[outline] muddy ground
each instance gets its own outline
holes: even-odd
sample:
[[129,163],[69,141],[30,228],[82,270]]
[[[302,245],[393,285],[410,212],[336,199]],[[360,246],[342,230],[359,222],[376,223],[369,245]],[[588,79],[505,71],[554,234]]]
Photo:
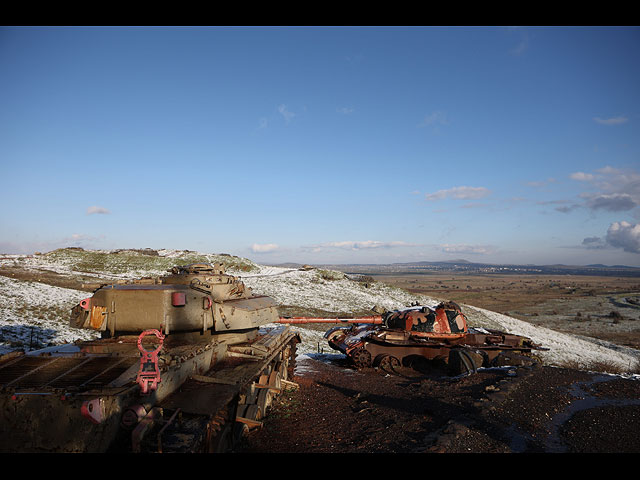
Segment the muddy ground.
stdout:
[[541,366],[482,370],[477,374],[454,378],[437,371],[425,374],[404,368],[397,375],[374,369],[357,371],[344,364],[341,358],[330,360],[324,355],[299,357],[294,380],[300,388],[284,392],[272,407],[261,428],[252,431],[235,452],[248,453],[592,453],[640,453],[640,381],[614,376]]

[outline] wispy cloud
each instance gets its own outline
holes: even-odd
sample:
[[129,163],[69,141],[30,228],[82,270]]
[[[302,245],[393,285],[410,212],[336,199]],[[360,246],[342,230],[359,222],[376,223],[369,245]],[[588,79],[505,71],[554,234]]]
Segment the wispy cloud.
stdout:
[[571,174],[570,173],[570,178],[574,180],[581,181],[591,181],[594,179],[594,175],[582,172],[575,172]]
[[70,236],[63,239],[61,243],[66,246],[68,245],[86,247],[90,247],[94,246],[96,242],[100,241],[104,241],[105,235],[94,236],[86,234],[75,233]]
[[460,206],[460,208],[468,209],[477,208],[481,208],[490,206],[489,204],[485,203],[477,203],[469,202],[471,203],[467,203]]
[[588,249],[603,249],[607,246],[605,241],[600,237],[595,236],[593,237],[588,237],[582,240],[582,246],[586,247]]
[[254,243],[251,247],[252,252],[255,253],[270,253],[275,251],[279,249],[279,245],[271,243],[272,244],[260,244]]
[[367,240],[365,241],[346,241],[328,242],[320,244],[308,246],[302,248],[309,249],[315,252],[319,252],[328,249],[339,249],[354,250],[373,249],[384,248],[407,247],[418,246],[420,245],[401,241],[386,241],[388,242],[381,241]]
[[546,180],[540,181],[530,181],[526,183],[527,185],[531,187],[538,188],[544,187],[549,184],[554,183],[558,180],[554,178],[551,177]]
[[355,111],[353,107],[341,107],[336,109],[337,112],[344,115],[348,115],[354,112]]
[[554,209],[559,212],[564,213],[568,213],[578,208],[580,208],[580,205],[576,204],[572,204],[574,205],[567,206],[563,206],[555,207]]
[[297,115],[293,112],[289,111],[286,105],[282,104],[278,106],[278,111],[284,118],[287,124]]
[[640,205],[640,173],[632,169],[620,169],[609,166],[598,169],[593,173],[575,172],[570,175],[570,179],[586,183],[595,191],[582,192],[580,196],[584,202],[584,206],[593,211],[600,210],[615,212],[632,210]]
[[436,111],[426,115],[422,121],[418,126],[421,127],[426,127],[436,125],[448,125],[449,121],[445,113],[440,111]]
[[633,209],[634,207],[638,205],[637,201],[633,199],[631,195],[624,193],[621,194],[617,193],[615,194],[599,194],[591,195],[583,194],[583,196],[587,197],[587,207],[593,210],[604,210],[612,212],[625,211]]
[[495,253],[496,249],[495,247],[487,245],[480,245],[458,244],[442,244],[440,246],[443,252],[447,253],[456,254],[474,254],[472,255],[481,254],[479,255]]
[[429,193],[425,195],[426,200],[431,201],[439,200],[447,198],[462,199],[477,199],[485,197],[490,194],[490,190],[484,187],[457,186],[449,189],[440,190],[433,193]]
[[112,213],[106,208],[98,206],[90,206],[87,210],[86,214],[88,215],[97,214],[108,214]]
[[266,129],[268,126],[268,119],[264,117],[263,117],[259,119],[259,124],[258,129]]
[[518,44],[509,50],[510,55],[519,56],[523,55],[530,45],[530,37],[529,32],[523,29],[515,27],[512,27],[510,31],[515,32],[520,35]]
[[597,123],[604,125],[608,125],[609,126],[622,124],[627,122],[628,121],[628,117],[624,116],[619,116],[615,117],[605,118],[598,117],[594,117],[593,120]]

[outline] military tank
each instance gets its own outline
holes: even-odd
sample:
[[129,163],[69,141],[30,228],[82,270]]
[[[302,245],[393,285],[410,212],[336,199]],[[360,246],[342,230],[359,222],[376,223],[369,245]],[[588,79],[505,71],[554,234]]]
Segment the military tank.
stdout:
[[276,302],[270,297],[255,295],[236,277],[226,274],[223,264],[194,264],[174,267],[166,276],[97,285],[92,296],[80,302],[71,311],[71,325],[100,332],[100,338],[31,352],[14,352],[0,357],[0,452],[226,452],[251,428],[259,426],[273,399],[288,384],[294,367],[296,345],[301,339],[286,325],[280,325]]
[[493,330],[470,328],[465,315],[456,302],[442,302],[433,308],[426,306],[418,306],[407,309],[392,311],[380,316],[381,321],[330,328],[324,335],[330,347],[343,353],[357,368],[379,367],[393,371],[400,366],[424,366],[426,361],[443,365],[454,375],[473,372],[482,367],[528,363],[528,359],[533,350],[547,350],[526,337]]

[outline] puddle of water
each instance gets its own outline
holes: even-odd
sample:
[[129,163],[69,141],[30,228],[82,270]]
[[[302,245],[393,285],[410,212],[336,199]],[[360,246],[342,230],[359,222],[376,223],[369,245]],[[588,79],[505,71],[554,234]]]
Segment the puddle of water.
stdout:
[[568,390],[575,400],[570,403],[564,411],[554,416],[551,422],[551,432],[546,442],[546,450],[550,453],[566,453],[567,447],[562,440],[560,433],[562,427],[572,416],[578,412],[598,407],[616,407],[640,405],[640,399],[622,399],[606,397],[596,397],[587,392],[587,388],[595,384],[613,380],[614,377],[603,375],[596,375],[591,380],[582,382],[577,382],[571,385]]

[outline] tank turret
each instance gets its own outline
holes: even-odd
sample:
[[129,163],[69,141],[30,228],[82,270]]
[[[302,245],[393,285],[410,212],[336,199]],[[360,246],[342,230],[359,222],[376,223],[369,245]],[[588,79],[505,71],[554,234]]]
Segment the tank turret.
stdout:
[[423,306],[419,308],[400,310],[389,312],[383,316],[383,324],[386,328],[403,330],[419,336],[427,336],[431,337],[446,336],[462,336],[468,333],[467,321],[459,306],[454,302],[450,301],[448,302],[442,302],[433,308],[427,306]]
[[264,324],[277,322],[279,318],[275,301],[269,297],[254,295],[239,278],[226,274],[223,264],[193,264],[173,267],[165,277],[147,278],[99,286],[92,296],[79,303],[71,312],[71,326],[103,331],[105,337],[126,333],[137,333],[150,329],[157,329],[166,334],[181,332],[201,332],[222,333],[254,330]]

